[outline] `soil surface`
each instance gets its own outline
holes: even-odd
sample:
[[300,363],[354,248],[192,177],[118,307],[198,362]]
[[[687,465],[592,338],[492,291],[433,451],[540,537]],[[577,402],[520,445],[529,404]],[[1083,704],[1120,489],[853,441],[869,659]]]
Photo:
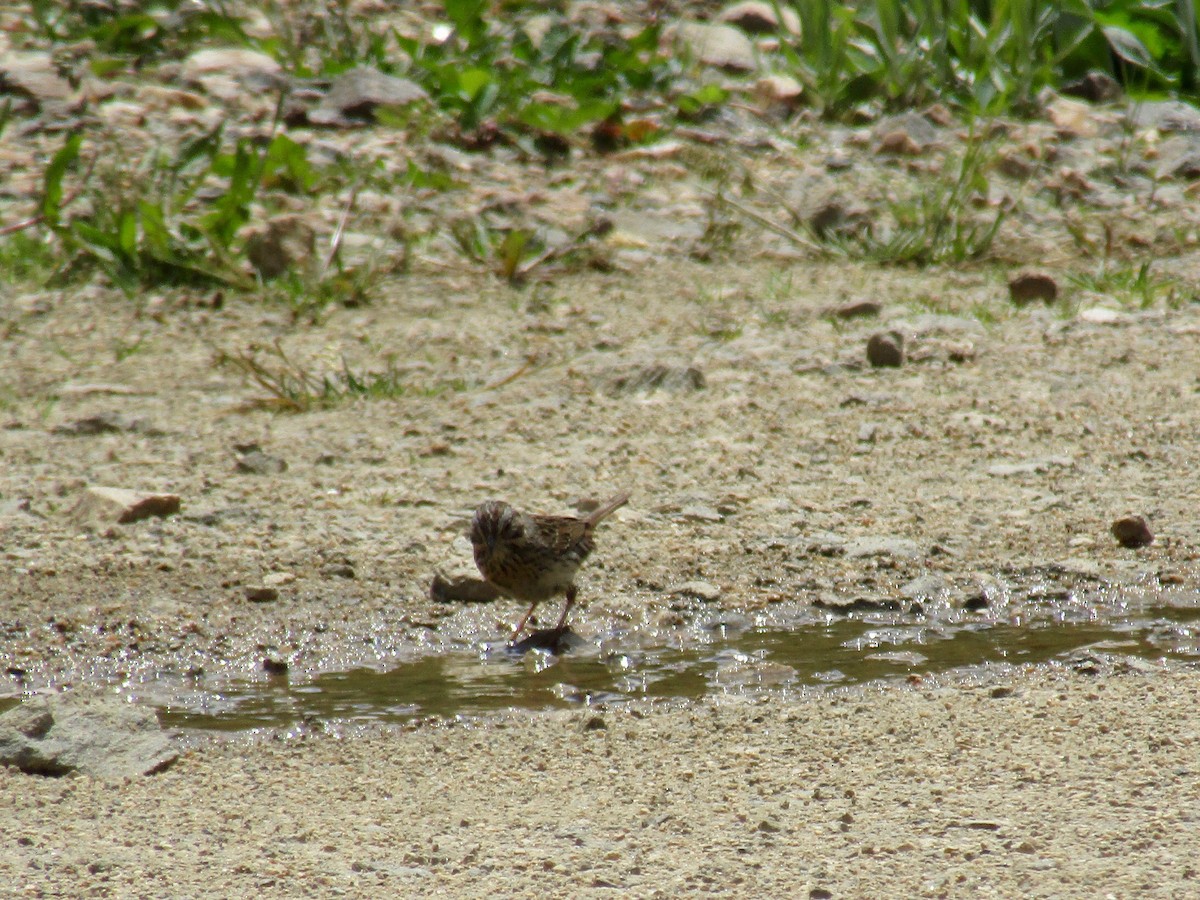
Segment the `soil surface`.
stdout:
[[[522,609],[516,602],[435,603],[429,590],[435,569],[471,566],[462,537],[472,506],[490,495],[555,513],[626,488],[635,498],[603,526],[571,624],[585,638],[642,647],[683,641],[690,628],[737,615],[767,625],[817,601],[911,622],[975,624],[1115,615],[1130,607],[1197,603],[1197,310],[1116,312],[1110,322],[1034,309],[991,323],[891,306],[915,276],[826,265],[712,267],[682,262],[638,277],[582,276],[551,313],[528,313],[521,294],[478,280],[407,286],[378,307],[332,314],[320,327],[292,328],[254,305],[149,318],[113,299],[68,299],[51,314],[28,314],[9,343],[5,376],[27,389],[5,412],[4,653],[11,693],[99,684],[133,695],[208,690],[282,660],[299,681],[308,673],[503,640]],[[1007,699],[953,680],[925,692],[896,686],[841,696],[606,710],[603,729],[583,731],[593,712],[503,717],[475,724],[203,744],[165,774],[125,784],[4,774],[5,881],[30,896],[169,894],[175,896],[368,896],[386,890],[502,895],[684,892],[977,895],[1189,894],[1200,797],[1194,719],[1200,676],[1193,670],[1120,677],[1029,673]],[[283,336],[296,355],[418,345],[434,372],[471,370],[485,387],[292,414],[242,408],[254,393],[235,371],[212,366],[212,344]],[[88,483],[179,493],[180,514],[123,525],[80,525],[70,511]],[[910,362],[896,370],[863,363],[865,341],[880,323],[833,324],[817,313],[851,284],[851,293],[885,300],[884,324],[909,335]],[[1147,549],[1122,549],[1108,528],[1124,512],[1143,513],[1159,536]],[[234,446],[254,442],[289,464],[282,474],[239,473]],[[129,429],[86,436],[60,429],[101,413],[135,422]],[[787,315],[763,321],[761,284],[783,272],[794,288],[770,304]],[[956,276],[952,292],[984,296],[1002,289],[986,276]],[[740,334],[713,339],[704,322],[715,315],[746,324]],[[140,352],[115,361],[113,341],[139,335]],[[267,583],[277,599],[251,603],[246,590]],[[120,385],[122,390],[62,390],[65,384]],[[704,375],[663,380],[659,366]],[[700,300],[698,284],[724,299]]]
[[1195,718],[1200,686],[1196,672],[1095,677],[1043,672],[1015,675],[1003,687],[892,687],[816,697],[570,712],[459,724],[218,744],[188,755],[163,774],[118,784],[85,778],[47,779],[0,772],[2,857],[0,871],[13,896],[211,897],[398,896],[670,896],[716,893],[735,896],[1088,897],[1097,895],[1179,897],[1195,894],[1200,833],[1200,737]]
[[[821,616],[921,625],[934,630],[1062,621],[1118,622],[1139,611],[1200,607],[1200,306],[1195,191],[1162,162],[1187,144],[1161,125],[1072,101],[1048,106],[1042,119],[996,124],[1001,149],[985,189],[969,205],[985,218],[1014,205],[985,263],[889,268],[834,251],[851,244],[899,193],[952,173],[964,129],[909,120],[899,159],[875,127],[825,126],[809,117],[764,125],[748,113],[651,151],[603,158],[583,154],[568,178],[517,158],[427,147],[472,188],[429,201],[419,212],[433,237],[365,303],[314,308],[210,291],[158,290],[128,296],[99,279],[52,289],[19,288],[0,299],[0,696],[91,689],[163,706],[286,669],[294,684],[318,673],[503,643],[524,609],[515,601],[473,602],[430,589],[473,573],[464,535],[476,504],[491,496],[543,513],[580,513],[622,490],[632,501],[602,524],[570,623],[586,652],[681,645],[724,627],[789,627]],[[1198,891],[1196,628],[1165,626],[1162,644],[1185,661],[1005,671],[1003,684],[949,676],[815,694],[767,690],[685,703],[634,703],[449,722],[345,728],[338,722],[235,738],[181,737],[191,750],[160,776],[121,782],[0,773],[0,878],[17,896],[396,896],[437,891],[451,895],[1188,896]],[[510,286],[428,224],[485,209],[521,209],[549,233],[581,234],[603,206],[596,265],[533,273],[524,286]],[[1,153],[7,223],[26,211],[58,132],[30,132]],[[95,99],[114,118],[154,99],[179,105],[172,129],[208,125],[223,112],[200,90],[168,96],[134,79]],[[404,172],[411,155],[405,136],[377,128],[302,136],[316,154],[337,150]],[[90,486],[180,497],[175,514],[125,523],[84,509]],[[1012,303],[1008,281],[1035,265],[1058,286],[1055,302]],[[737,208],[714,205],[712,179],[699,174],[716,156],[734,171],[721,186],[755,181]],[[779,223],[846,224],[849,243],[816,249]],[[349,373],[376,393],[285,406]],[[904,344],[903,365],[877,368],[867,362],[868,339],[886,331]],[[1155,539],[1147,547],[1123,547],[1111,534],[1118,517],[1142,516]],[[274,99],[245,92],[230,102],[258,127],[270,120]],[[320,240],[329,239],[345,209],[343,197],[309,211]],[[410,198],[363,194],[357,211],[398,216]],[[158,116],[124,132],[132,145],[155,146]],[[559,607],[539,609],[537,625],[553,624]]]
[[[800,608],[880,610],[948,623],[1104,616],[1143,606],[1196,606],[1200,437],[1194,366],[1200,335],[1200,309],[1011,310],[995,323],[888,302],[925,286],[956,304],[1008,304],[994,274],[910,274],[827,263],[708,265],[679,262],[636,275],[580,275],[552,311],[529,312],[527,294],[477,278],[406,281],[377,307],[334,312],[318,325],[293,325],[286,313],[235,302],[218,312],[181,308],[156,318],[112,295],[62,295],[51,311],[27,311],[9,337],[2,371],[13,392],[6,408],[0,493],[5,499],[4,652],[11,691],[89,682],[213,678],[259,670],[267,659],[288,663],[293,675],[504,639],[523,610],[518,602],[438,602],[430,595],[434,574],[473,571],[465,530],[475,504],[496,496],[532,510],[565,514],[624,489],[633,500],[602,524],[571,623],[583,637],[628,633],[634,641],[664,642],[693,625],[735,616],[768,623]],[[404,349],[434,384],[469,373],[470,388],[344,403],[295,415],[247,405],[263,393],[234,368],[214,365],[214,347],[268,345],[278,339],[304,365],[369,367],[382,348]],[[179,514],[124,524],[80,519],[75,510],[88,484],[171,492],[183,498]],[[864,362],[867,337],[883,328],[907,334],[907,365],[877,369]],[[843,296],[881,299],[883,321],[832,322],[820,312]],[[1110,523],[1127,512],[1144,516],[1157,536],[1149,547],[1126,550],[1110,535]],[[261,474],[238,469],[248,443],[287,463],[285,471]],[[763,285],[784,277],[790,289],[768,301]],[[116,360],[113,345],[134,336],[138,351]],[[715,317],[738,328],[714,339],[707,323]],[[559,607],[548,603],[538,621],[552,625]]]

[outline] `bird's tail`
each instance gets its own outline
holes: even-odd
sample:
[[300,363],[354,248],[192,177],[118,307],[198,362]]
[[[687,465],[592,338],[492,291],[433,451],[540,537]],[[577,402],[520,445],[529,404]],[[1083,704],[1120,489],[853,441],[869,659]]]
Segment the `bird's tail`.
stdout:
[[626,491],[616,496],[587,516],[586,521],[589,526],[594,526],[617,509],[626,504],[630,498],[630,494]]

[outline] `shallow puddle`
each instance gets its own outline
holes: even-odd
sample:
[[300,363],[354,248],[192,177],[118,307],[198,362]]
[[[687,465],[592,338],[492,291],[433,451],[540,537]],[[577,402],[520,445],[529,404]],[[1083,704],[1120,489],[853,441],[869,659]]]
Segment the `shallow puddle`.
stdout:
[[705,642],[683,648],[627,649],[618,641],[597,645],[575,639],[572,648],[558,656],[538,651],[518,654],[501,647],[428,656],[381,671],[366,668],[323,674],[303,681],[277,676],[229,684],[222,691],[185,692],[164,705],[160,698],[142,697],[160,707],[163,724],[174,728],[230,731],[328,720],[399,722],[419,717],[468,715],[513,708],[534,710],[644,698],[695,698],[708,694],[845,685],[958,670],[966,672],[995,662],[1015,665],[1073,659],[1079,651],[1152,659],[1200,660],[1200,608],[1145,609],[1135,619],[1113,622],[1002,624],[877,624],[852,618],[792,628],[752,629],[732,633],[716,628]]

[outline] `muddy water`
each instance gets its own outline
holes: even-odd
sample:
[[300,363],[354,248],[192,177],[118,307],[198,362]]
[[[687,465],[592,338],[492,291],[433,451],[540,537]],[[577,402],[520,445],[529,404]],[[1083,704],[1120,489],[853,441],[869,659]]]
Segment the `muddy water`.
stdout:
[[620,702],[635,698],[695,698],[705,694],[810,689],[949,672],[984,672],[990,665],[1070,662],[1084,669],[1109,656],[1200,661],[1200,608],[1142,609],[1135,618],[1093,622],[977,623],[950,625],[874,623],[853,617],[789,628],[710,628],[705,640],[685,646],[629,649],[627,640],[592,645],[570,634],[558,655],[537,649],[519,653],[500,645],[418,658],[383,671],[361,668],[292,681],[285,674],[231,683],[221,690],[178,694],[168,702],[157,699],[164,726],[221,731],[288,726],[307,721],[404,721],[419,717],[468,715],[509,708],[533,709]]

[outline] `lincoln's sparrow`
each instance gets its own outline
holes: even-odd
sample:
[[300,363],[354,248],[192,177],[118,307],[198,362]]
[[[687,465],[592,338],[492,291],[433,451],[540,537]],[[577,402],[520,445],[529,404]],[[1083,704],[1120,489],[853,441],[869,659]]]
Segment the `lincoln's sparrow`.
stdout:
[[630,496],[623,492],[584,518],[527,514],[502,501],[488,500],[475,510],[470,533],[476,563],[483,577],[504,594],[531,604],[513,634],[513,640],[521,633],[538,603],[560,593],[565,593],[566,602],[556,628],[561,630],[576,599],[577,590],[573,582],[578,569],[593,549],[593,534],[596,526],[602,519],[627,502]]

